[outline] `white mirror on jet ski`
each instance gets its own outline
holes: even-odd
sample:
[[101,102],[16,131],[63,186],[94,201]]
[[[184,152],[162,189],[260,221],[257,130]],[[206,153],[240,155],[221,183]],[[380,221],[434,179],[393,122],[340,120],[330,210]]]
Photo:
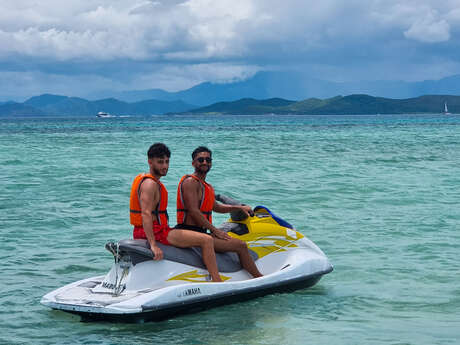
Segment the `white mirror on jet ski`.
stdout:
[[[275,292],[283,292],[310,287],[316,284],[322,276],[332,271],[333,267],[324,253],[312,242],[285,220],[277,216],[265,206],[256,206],[252,217],[247,217],[244,212],[232,214],[230,219],[219,227],[232,237],[240,239],[246,242],[258,268],[265,276],[253,279],[241,266],[237,254],[228,252],[216,254],[219,273],[223,282],[213,283],[209,282],[209,274],[204,266],[199,248],[191,248],[183,249],[159,244],[164,254],[164,259],[159,261],[152,260],[153,255],[146,240],[135,240],[131,239],[107,243],[106,248],[114,257],[113,265],[106,275],[88,278],[67,285],[45,295],[40,302],[44,305],[56,309],[80,315],[84,320],[99,320],[137,322],[165,319],[176,315],[249,299]],[[227,204],[241,203],[221,195],[216,197],[220,201]]]

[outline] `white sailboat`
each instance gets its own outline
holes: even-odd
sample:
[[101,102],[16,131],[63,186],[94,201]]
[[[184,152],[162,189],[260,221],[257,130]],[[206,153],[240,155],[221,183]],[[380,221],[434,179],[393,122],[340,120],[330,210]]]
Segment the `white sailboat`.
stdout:
[[444,107],[444,114],[447,115],[451,113],[448,111],[447,102],[445,102]]

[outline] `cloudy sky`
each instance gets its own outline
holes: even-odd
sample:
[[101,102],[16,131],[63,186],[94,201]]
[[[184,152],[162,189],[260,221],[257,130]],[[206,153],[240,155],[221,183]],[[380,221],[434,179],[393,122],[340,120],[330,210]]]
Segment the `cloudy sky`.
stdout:
[[0,0],[0,102],[11,99],[21,101],[28,97],[43,93],[50,93],[85,97],[102,90],[131,90],[157,88],[173,91],[184,89],[204,81],[225,82],[247,78],[261,70],[294,70],[316,78],[335,81],[370,80],[388,79],[414,81],[440,78],[460,73],[460,0],[284,0],[173,0],[161,1],[139,0]]

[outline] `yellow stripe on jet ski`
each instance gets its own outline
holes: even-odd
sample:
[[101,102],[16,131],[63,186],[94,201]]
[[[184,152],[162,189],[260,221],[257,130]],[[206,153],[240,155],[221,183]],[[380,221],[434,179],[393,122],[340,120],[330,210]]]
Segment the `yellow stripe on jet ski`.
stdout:
[[[298,240],[287,236],[277,236],[269,235],[265,236],[258,234],[253,233],[249,233],[242,236],[237,237],[246,242],[249,248],[257,253],[259,258],[263,257],[274,252],[286,251],[285,247],[286,248],[294,248],[299,246],[294,242]],[[236,237],[230,232],[230,236]]]
[[[207,274],[199,274],[197,269],[192,271],[186,272],[173,277],[168,279],[167,281],[180,280],[190,282],[200,282],[198,283],[206,282],[210,282],[212,281],[206,279],[210,276]],[[220,276],[223,282],[232,278],[221,275]]]
[[[231,232],[227,233],[232,237],[240,239],[246,242],[249,248],[258,254],[258,257],[261,258],[275,252],[286,251],[287,248],[292,248],[299,247],[294,243],[305,236],[294,230],[279,225],[273,218],[269,217],[260,218],[252,217],[243,221],[234,223],[245,223],[250,232],[241,236]],[[235,221],[229,220],[231,222]]]

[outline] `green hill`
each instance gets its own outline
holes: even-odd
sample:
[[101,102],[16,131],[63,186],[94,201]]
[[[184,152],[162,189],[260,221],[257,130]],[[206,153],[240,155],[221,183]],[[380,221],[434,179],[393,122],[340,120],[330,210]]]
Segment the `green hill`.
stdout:
[[233,102],[220,102],[209,106],[196,109],[186,112],[188,114],[245,114],[249,115],[256,114],[272,113],[277,114],[332,115],[351,115],[374,114],[435,113],[441,113],[444,108],[444,102],[448,103],[450,113],[460,113],[460,96],[440,95],[430,95],[406,99],[394,99],[370,96],[368,95],[352,95],[348,96],[338,96],[327,99],[312,98],[297,102],[278,99],[274,103],[273,99],[266,100],[244,99]]
[[265,100],[258,100],[250,98],[244,98],[239,100],[231,102],[219,102],[209,106],[200,108],[187,112],[188,113],[208,113],[237,114],[263,114],[270,113],[274,112],[274,109],[278,109],[287,107],[297,102],[291,101],[278,98],[274,98]]
[[38,109],[28,105],[21,103],[17,103],[11,102],[13,103],[5,103],[0,105],[0,116],[14,116],[12,117],[19,116],[42,116],[45,114],[40,110]]
[[22,103],[16,103],[12,102],[0,104],[0,116],[94,116],[99,112],[106,112],[115,115],[137,115],[141,116],[146,115],[162,114],[172,112],[182,112],[195,107],[182,101],[170,101],[148,100],[132,103],[125,102],[112,98],[91,101],[81,98],[46,94],[33,97]]

